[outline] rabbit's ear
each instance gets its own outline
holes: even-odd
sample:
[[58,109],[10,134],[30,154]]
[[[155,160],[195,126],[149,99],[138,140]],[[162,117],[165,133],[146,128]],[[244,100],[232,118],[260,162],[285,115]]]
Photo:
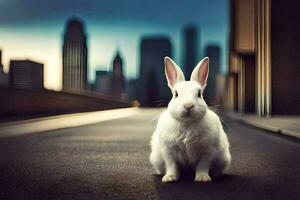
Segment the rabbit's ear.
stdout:
[[169,57],[165,57],[164,59],[165,69],[165,74],[167,79],[168,85],[171,89],[172,89],[175,84],[176,83],[185,80],[184,75],[182,71],[178,65],[170,58]]
[[201,85],[203,89],[205,88],[207,84],[207,80],[209,72],[209,59],[210,58],[206,57],[200,61],[194,69],[191,75],[191,76],[190,80],[198,82]]

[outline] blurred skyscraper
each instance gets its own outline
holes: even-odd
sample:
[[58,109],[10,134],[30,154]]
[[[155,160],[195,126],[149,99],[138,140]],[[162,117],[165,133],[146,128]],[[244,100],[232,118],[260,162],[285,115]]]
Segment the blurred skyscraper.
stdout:
[[136,100],[137,96],[137,85],[138,81],[135,79],[130,79],[126,81],[126,93],[128,98],[128,102],[135,100]]
[[65,32],[64,36],[63,53],[63,90],[70,90],[68,91],[77,90],[82,90],[86,89],[87,85],[87,51],[86,36],[84,28],[83,22],[76,18],[71,18],[67,23]]
[[10,71],[9,75],[10,79],[10,84],[13,88],[22,89],[41,90],[44,88],[43,83],[44,76],[43,69],[43,64],[39,63],[29,60],[11,60],[10,63]]
[[2,60],[2,52],[0,49],[0,86],[4,87],[8,86],[8,74],[5,73],[3,69]]
[[156,106],[160,104],[160,101],[167,100],[171,97],[171,93],[168,88],[164,72],[164,56],[172,56],[172,48],[170,40],[166,37],[148,37],[142,39],[140,47],[140,78],[138,86],[138,99],[140,102],[141,106]]
[[94,86],[93,84],[93,89],[95,92],[99,92],[104,94],[108,94],[108,96],[111,92],[111,88],[112,72],[100,70],[97,70],[96,72],[96,76]]
[[113,61],[113,66],[111,84],[111,91],[112,95],[118,98],[120,98],[122,93],[124,92],[125,84],[125,82],[123,72],[123,62],[121,57],[119,51],[117,51],[116,55]]
[[220,72],[221,65],[220,60],[220,50],[219,46],[215,45],[208,45],[205,50],[205,56],[206,56],[210,58],[210,62],[209,64],[210,68],[209,69],[209,73],[207,85],[204,96],[205,100],[208,105],[211,105],[216,103],[216,99],[217,95],[216,93],[217,83],[217,76]]
[[190,76],[194,68],[198,61],[197,59],[199,59],[198,50],[198,32],[196,27],[194,26],[188,26],[183,29],[184,34],[183,56],[184,60],[184,73],[186,78],[188,79]]

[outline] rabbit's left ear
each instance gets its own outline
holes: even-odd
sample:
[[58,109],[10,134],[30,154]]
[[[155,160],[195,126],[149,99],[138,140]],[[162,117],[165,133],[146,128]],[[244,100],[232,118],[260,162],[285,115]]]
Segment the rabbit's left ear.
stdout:
[[191,76],[190,80],[195,81],[199,83],[203,89],[205,88],[207,84],[207,80],[209,72],[209,59],[210,58],[206,57],[200,61],[194,69],[191,75]]
[[164,59],[165,69],[165,74],[167,79],[168,85],[172,90],[174,86],[174,84],[178,82],[186,80],[183,73],[179,66],[170,58],[169,57],[165,57]]

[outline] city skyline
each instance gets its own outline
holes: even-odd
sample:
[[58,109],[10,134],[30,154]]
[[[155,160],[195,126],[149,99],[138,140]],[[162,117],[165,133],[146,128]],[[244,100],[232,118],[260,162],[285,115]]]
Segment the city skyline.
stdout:
[[[127,12],[122,10],[118,13],[115,10],[110,17],[93,16],[89,13],[70,9],[64,14],[58,13],[57,15],[43,16],[39,19],[35,18],[34,13],[32,17],[22,19],[18,16],[8,20],[7,16],[3,17],[4,13],[0,14],[0,18],[2,22],[0,33],[0,37],[1,41],[0,46],[3,52],[3,62],[6,73],[8,69],[9,60],[16,59],[31,59],[45,64],[45,87],[48,89],[60,90],[62,85],[62,50],[64,26],[67,20],[73,16],[77,16],[82,19],[85,23],[87,35],[87,43],[89,51],[88,76],[89,83],[93,82],[95,78],[95,70],[110,70],[112,66],[111,60],[118,48],[122,52],[124,59],[124,74],[127,79],[138,78],[139,72],[140,55],[138,50],[141,38],[144,36],[163,35],[169,37],[174,47],[174,52],[173,56],[174,60],[183,66],[182,49],[182,28],[191,23],[200,28],[201,45],[199,44],[199,52],[202,52],[206,45],[213,43],[220,46],[222,55],[226,54],[227,44],[227,1],[220,5],[216,6],[216,2],[207,3],[207,1],[201,1],[208,9],[200,14],[195,9],[194,17],[191,16],[175,17],[173,22],[170,17],[159,12],[167,6],[163,3],[154,10],[162,20],[149,20],[149,10],[145,16],[142,12],[137,13],[140,17],[125,16]],[[227,64],[226,56],[222,56],[222,71],[225,72]],[[176,9],[180,5],[170,5],[170,13],[174,13]],[[124,10],[129,10],[134,9],[124,5]],[[5,3],[1,2],[2,9],[5,9]],[[212,16],[216,11],[218,11],[218,16]],[[188,5],[184,9],[192,7]],[[124,19],[120,17],[124,13]],[[210,14],[207,10],[213,11]],[[25,6],[24,10],[29,9]],[[108,5],[110,10],[112,6]],[[39,9],[38,5],[35,9]]]

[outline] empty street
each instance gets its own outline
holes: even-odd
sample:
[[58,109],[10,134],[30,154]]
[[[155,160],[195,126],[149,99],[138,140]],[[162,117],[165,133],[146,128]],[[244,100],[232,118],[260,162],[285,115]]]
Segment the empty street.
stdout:
[[[180,182],[169,184],[161,182],[161,177],[155,176],[148,160],[148,156],[150,152],[149,141],[156,124],[157,117],[162,109],[138,109],[127,115],[121,113],[122,117],[99,121],[95,120],[90,123],[83,123],[90,119],[90,115],[81,115],[81,119],[77,122],[80,126],[65,127],[61,126],[48,130],[42,129],[33,133],[27,131],[23,134],[13,134],[9,137],[5,136],[0,137],[0,189],[1,199],[203,199],[244,199],[300,199],[300,144],[299,140],[278,135],[242,124],[224,116],[224,126],[230,141],[233,160],[231,168],[227,174],[209,183],[194,183],[192,174],[187,172]],[[0,135],[2,129],[8,131],[6,127],[0,127]],[[47,126],[40,122],[39,126]],[[60,120],[67,120],[61,116]],[[51,118],[57,120],[55,116]]]

